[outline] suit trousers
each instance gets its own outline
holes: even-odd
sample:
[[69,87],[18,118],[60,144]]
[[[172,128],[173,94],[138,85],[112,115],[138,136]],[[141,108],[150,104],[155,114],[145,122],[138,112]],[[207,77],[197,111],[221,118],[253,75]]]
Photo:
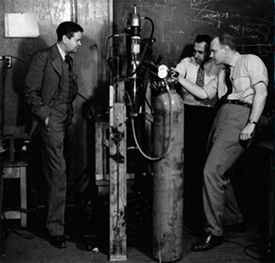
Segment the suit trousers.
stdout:
[[242,223],[243,219],[241,212],[238,206],[230,180],[226,174],[226,173],[235,163],[244,152],[249,145],[251,141],[240,141],[240,132],[246,125],[248,121],[250,110],[249,108],[239,105],[225,104],[218,111],[209,135],[209,152],[204,169],[203,196],[203,203],[206,222],[205,223],[205,231],[214,235],[219,236],[223,235],[223,225]]
[[64,143],[67,127],[65,115],[62,117],[53,115],[49,119],[48,126],[42,125],[39,130],[41,139],[42,166],[44,174],[45,180],[46,206],[46,227],[48,234],[52,236],[64,234],[65,212],[66,202],[66,188],[67,184],[66,169],[66,164],[64,156]]

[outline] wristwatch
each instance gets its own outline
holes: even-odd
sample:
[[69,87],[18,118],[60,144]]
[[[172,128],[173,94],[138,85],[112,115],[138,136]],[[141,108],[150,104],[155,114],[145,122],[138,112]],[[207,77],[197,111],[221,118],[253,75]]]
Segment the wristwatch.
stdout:
[[248,123],[253,124],[257,126],[258,124],[258,123],[252,120],[248,120]]

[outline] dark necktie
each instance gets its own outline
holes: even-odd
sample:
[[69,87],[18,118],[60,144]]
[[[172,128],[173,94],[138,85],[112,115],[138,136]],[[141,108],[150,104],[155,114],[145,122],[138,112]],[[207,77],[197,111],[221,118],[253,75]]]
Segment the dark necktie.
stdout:
[[68,65],[69,72],[69,76],[73,78],[73,74],[72,65],[73,61],[72,63],[72,58],[68,55],[65,56],[65,61]]
[[198,70],[197,75],[196,83],[199,87],[203,87],[204,85],[204,69],[203,65],[201,65]]
[[73,72],[73,59],[68,55],[65,56],[65,61],[68,65],[69,77],[69,91],[70,89],[69,96],[69,101],[72,102],[74,100],[77,93],[78,87],[77,89],[77,84],[75,76]]
[[228,96],[228,95],[232,93],[232,83],[230,79],[230,67],[229,65],[225,65],[225,83],[227,87],[227,91],[220,99],[220,104],[223,104],[226,100]]

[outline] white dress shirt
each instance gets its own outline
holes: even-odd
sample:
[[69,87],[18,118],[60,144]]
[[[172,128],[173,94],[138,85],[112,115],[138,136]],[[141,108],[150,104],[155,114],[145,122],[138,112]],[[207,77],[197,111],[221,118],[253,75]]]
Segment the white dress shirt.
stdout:
[[[188,57],[183,59],[182,59],[180,63],[179,62],[175,68],[175,70],[181,75],[185,78],[191,82],[195,84],[196,83],[198,68],[199,70],[200,65],[196,63],[195,58],[193,57]],[[205,100],[200,100],[196,98],[186,90],[182,86],[181,94],[183,98],[184,103],[190,105],[195,106],[214,107],[216,101],[216,97],[215,97],[210,100],[209,99]],[[221,66],[217,66],[211,59],[203,65],[204,69],[204,83],[205,85],[215,78],[217,74],[221,68]]]

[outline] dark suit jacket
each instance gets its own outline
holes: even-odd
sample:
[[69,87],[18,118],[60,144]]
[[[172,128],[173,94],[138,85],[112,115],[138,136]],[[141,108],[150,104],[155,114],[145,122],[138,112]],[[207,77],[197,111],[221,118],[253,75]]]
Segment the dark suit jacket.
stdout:
[[32,135],[32,134],[37,127],[39,123],[44,123],[46,118],[51,115],[51,108],[57,98],[59,91],[61,87],[62,65],[63,62],[57,46],[55,43],[55,45],[35,52],[31,58],[28,70],[25,81],[25,89],[24,87],[25,100],[29,107],[33,117],[33,121],[31,127],[28,132],[29,132],[29,139]]
[[51,114],[51,107],[54,103],[57,98],[61,86],[62,64],[62,58],[59,52],[56,44],[48,48],[35,52],[31,58],[29,63],[29,67],[25,81],[25,87],[24,91],[26,103],[30,106],[31,113],[40,121],[44,122],[47,117]]

